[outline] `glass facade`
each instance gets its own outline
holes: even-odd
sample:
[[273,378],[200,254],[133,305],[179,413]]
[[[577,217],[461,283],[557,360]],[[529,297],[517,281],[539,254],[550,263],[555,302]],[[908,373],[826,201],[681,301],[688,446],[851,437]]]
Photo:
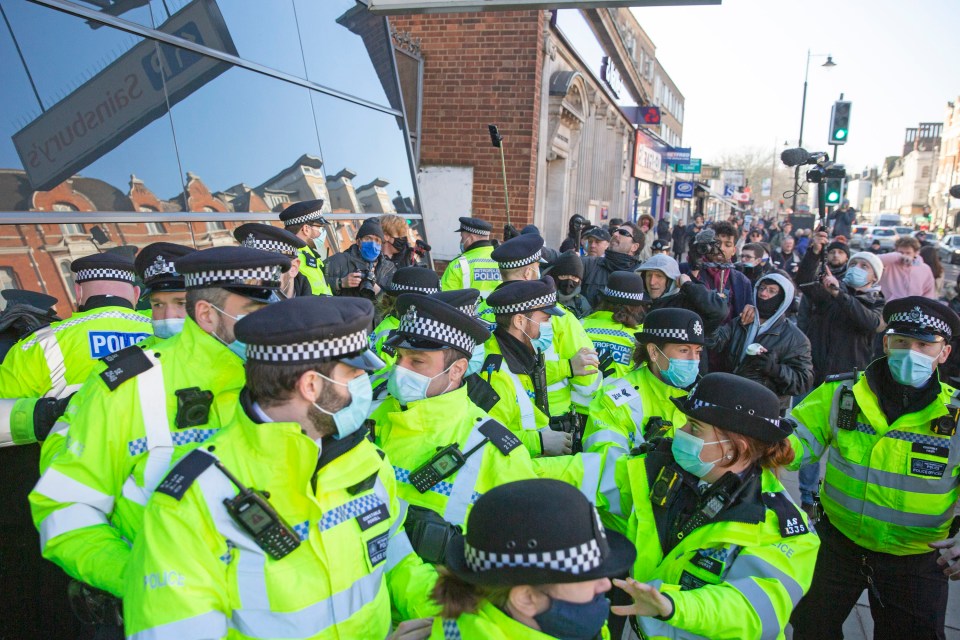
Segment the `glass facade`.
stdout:
[[97,250],[86,234],[98,223],[115,244],[144,244],[163,238],[200,247],[233,243],[229,230],[249,219],[277,221],[276,213],[291,202],[322,197],[332,221],[330,237],[348,245],[359,220],[371,214],[398,213],[410,218],[416,238],[422,236],[410,148],[388,22],[353,0],[151,0],[147,2],[68,2],[61,0],[0,0],[0,76],[5,98],[0,103],[0,212],[9,222],[17,211],[32,224],[0,224],[0,267],[13,273],[0,286],[15,284],[69,299],[60,263]]

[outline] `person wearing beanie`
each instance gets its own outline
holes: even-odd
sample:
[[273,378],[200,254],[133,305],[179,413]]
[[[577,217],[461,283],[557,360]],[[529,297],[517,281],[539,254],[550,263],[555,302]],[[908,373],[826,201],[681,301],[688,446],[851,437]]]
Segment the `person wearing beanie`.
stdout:
[[583,295],[581,289],[583,274],[583,265],[581,256],[573,251],[568,251],[561,254],[545,268],[544,272],[552,278],[556,284],[558,301],[564,308],[578,319],[583,319],[592,312],[592,308]]
[[716,354],[723,370],[751,379],[774,391],[780,397],[781,411],[789,409],[791,396],[804,394],[811,388],[813,377],[810,341],[789,319],[790,309],[794,301],[795,287],[791,279],[780,273],[773,273],[759,279],[754,288],[754,298],[734,321],[723,326],[716,332],[709,347]]
[[390,283],[397,266],[382,253],[384,234],[379,220],[375,217],[365,219],[356,233],[356,242],[347,249],[328,258],[324,271],[326,280],[334,295],[360,297],[365,297],[371,300],[379,300],[383,292],[383,287]]
[[637,548],[637,558],[630,579],[613,581],[629,595],[628,604],[611,607],[612,613],[632,617],[643,638],[783,638],[790,615],[812,583],[820,541],[777,476],[795,457],[787,438],[793,428],[780,416],[777,395],[756,382],[726,373],[711,373],[703,377],[688,394],[671,400],[687,418],[670,437],[651,443],[641,455],[620,457],[616,462],[617,504],[628,519],[622,529],[612,525],[607,528],[623,531]]
[[843,280],[850,254],[850,249],[848,243],[837,240],[829,241],[825,232],[818,232],[811,237],[808,250],[804,254],[794,278],[795,283],[802,288],[813,285],[807,284],[817,282],[820,268],[821,252],[826,250],[826,265],[838,280]]
[[581,322],[592,342],[600,360],[600,369],[604,377],[622,377],[633,367],[634,333],[640,329],[643,321],[644,311],[642,306],[645,300],[643,278],[639,274],[632,272],[614,272],[610,277],[601,295],[599,308]]

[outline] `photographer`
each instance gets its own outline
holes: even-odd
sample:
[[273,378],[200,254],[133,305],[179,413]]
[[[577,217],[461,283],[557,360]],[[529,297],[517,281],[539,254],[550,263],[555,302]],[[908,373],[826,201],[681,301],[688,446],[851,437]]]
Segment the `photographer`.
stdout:
[[568,225],[568,235],[561,244],[559,248],[560,253],[570,250],[574,250],[583,256],[583,249],[582,245],[583,233],[591,226],[589,221],[580,214],[576,214],[570,218]]
[[688,262],[680,265],[680,272],[689,274],[692,279],[704,285],[707,289],[715,291],[729,304],[727,322],[731,317],[739,315],[752,300],[752,287],[749,279],[743,274],[733,268],[733,259],[735,252],[736,230],[731,223],[721,222],[708,229],[703,230],[694,237],[688,257]]
[[630,222],[621,224],[612,234],[609,247],[601,258],[587,257],[583,259],[584,265],[584,274],[582,286],[582,292],[592,306],[597,307],[600,301],[600,294],[605,287],[610,274],[619,271],[636,271],[640,264],[639,256],[644,247],[645,237],[638,226]]
[[335,295],[358,297],[365,297],[369,299],[379,298],[382,293],[382,286],[391,280],[396,269],[395,264],[381,253],[384,240],[384,234],[378,218],[367,218],[360,227],[356,235],[356,242],[345,251],[329,257],[326,264],[325,277]]

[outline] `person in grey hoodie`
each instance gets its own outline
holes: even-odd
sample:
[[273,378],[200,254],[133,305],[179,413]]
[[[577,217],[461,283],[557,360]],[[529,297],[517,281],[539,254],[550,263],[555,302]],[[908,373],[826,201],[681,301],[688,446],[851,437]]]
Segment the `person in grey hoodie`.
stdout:
[[702,284],[693,280],[687,275],[680,273],[679,265],[674,258],[665,254],[657,254],[645,261],[636,271],[644,277],[644,285],[649,298],[649,307],[647,311],[663,308],[683,308],[695,312],[703,319],[707,337],[717,330],[724,321],[728,312],[727,303],[716,291],[708,289]]
[[804,394],[811,388],[814,376],[810,342],[804,333],[787,317],[794,299],[795,288],[791,279],[780,273],[772,273],[760,278],[754,288],[753,302],[745,307],[739,319],[725,325],[717,331],[708,347],[721,354],[722,370],[759,382],[776,393],[780,397],[781,415],[788,409],[792,396]]

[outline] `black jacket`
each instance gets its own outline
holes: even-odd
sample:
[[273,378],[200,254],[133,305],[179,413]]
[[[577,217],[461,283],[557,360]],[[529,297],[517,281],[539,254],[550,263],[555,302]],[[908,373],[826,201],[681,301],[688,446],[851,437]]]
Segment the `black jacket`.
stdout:
[[728,313],[728,306],[726,301],[715,291],[709,289],[699,282],[691,281],[683,284],[678,292],[672,295],[662,295],[656,299],[651,299],[647,311],[664,308],[680,308],[689,310],[698,314],[704,323],[706,337],[712,335],[724,322]]
[[610,274],[617,271],[635,271],[640,264],[636,258],[627,254],[617,253],[608,248],[603,257],[589,256],[583,258],[584,274],[581,284],[581,293],[593,308],[598,308],[601,292],[605,287]]
[[852,290],[841,281],[839,294],[834,298],[819,284],[805,287],[798,318],[798,325],[810,340],[814,370],[814,385],[820,385],[828,375],[851,372],[854,368],[864,370],[872,359],[877,329],[880,325],[885,298],[879,289],[865,292]]
[[[334,295],[353,296],[359,296],[359,288],[346,288],[341,290],[339,282],[341,278],[358,271],[362,272],[367,270],[369,263],[362,258],[358,245],[353,244],[347,250],[329,257],[325,263],[324,270],[324,276]],[[375,264],[375,270],[376,282],[382,289],[386,283],[390,282],[396,269],[394,263],[381,254]]]

